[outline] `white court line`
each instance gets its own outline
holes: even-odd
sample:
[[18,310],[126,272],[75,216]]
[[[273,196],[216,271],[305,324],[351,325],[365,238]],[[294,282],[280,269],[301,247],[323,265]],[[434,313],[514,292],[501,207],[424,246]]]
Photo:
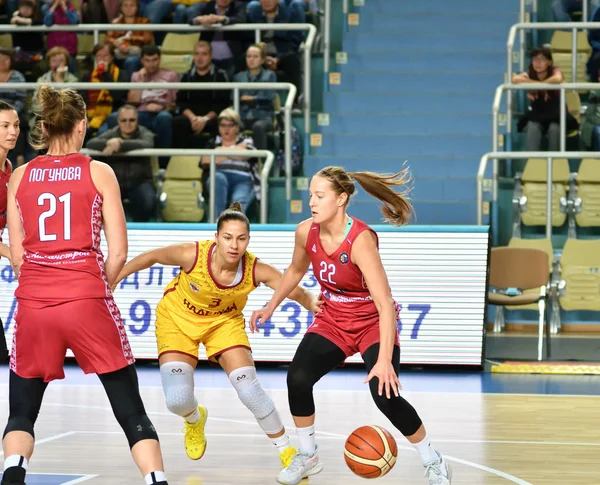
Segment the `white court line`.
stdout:
[[98,477],[100,475],[85,475],[77,479],[72,480],[68,482],[63,483],[62,485],[72,485],[84,482],[90,480],[90,479]]
[[[466,460],[449,455],[444,453],[444,458],[451,461],[475,468],[480,470],[500,477],[519,485],[532,485],[531,483],[509,474],[493,468]],[[206,433],[206,437],[234,437],[257,438],[264,438],[265,434],[238,434],[228,433],[224,434],[218,433]],[[85,433],[96,434],[112,434],[119,435],[123,432],[111,431],[86,431],[78,431],[75,433],[87,434]],[[327,435],[319,438],[326,439],[338,440],[342,439],[344,440],[348,437],[339,434],[327,433]],[[160,436],[181,436],[182,433],[161,432]],[[413,447],[398,445],[398,448],[404,450],[412,452],[417,452]],[[317,431],[317,435],[324,434]]]
[[[434,442],[441,442],[465,444],[503,444],[520,445],[561,446],[600,447],[600,442],[567,442],[555,441],[501,440],[465,439],[440,439],[436,438]],[[62,403],[55,403],[43,402],[44,405],[92,410],[111,411],[110,408],[95,406],[78,405]],[[253,426],[257,426],[257,422],[209,416],[210,420]],[[151,411],[147,411],[148,414],[163,416],[179,419],[179,417],[169,412]],[[46,442],[45,440],[58,439],[73,433],[84,433],[84,431],[75,431],[66,433],[35,442],[36,444]],[[321,431],[316,432],[324,438],[328,437],[337,439],[343,437],[340,434]],[[286,429],[291,430],[295,430],[295,426],[285,425]],[[239,436],[255,436],[251,434],[242,434]],[[398,440],[403,439],[403,437],[394,437]],[[0,400],[0,402],[9,402],[4,400]],[[179,435],[182,433],[176,433],[173,435]],[[233,436],[231,433],[225,436]],[[120,434],[123,432],[114,432]],[[164,434],[168,435],[168,433],[160,433]]]
[[[74,434],[77,432],[72,431],[68,431],[70,432],[67,432],[51,436],[40,440],[36,440],[34,445],[38,445],[63,438]],[[0,451],[0,456],[1,456],[5,453],[2,451]]]
[[[99,476],[100,475],[91,475],[83,475],[76,479],[64,482],[60,485],[72,485],[86,481]],[[47,476],[68,476],[81,475],[83,474],[69,473],[30,473],[36,476],[40,475]],[[71,432],[74,434],[78,432]]]
[[[575,394],[553,394],[531,393],[484,392],[466,391],[461,392],[455,391],[414,391],[407,389],[401,389],[401,395],[408,394],[413,395],[426,395],[483,396],[538,397],[559,398],[563,397],[572,398],[576,397],[581,398],[600,399],[600,394],[595,395]],[[333,392],[346,393],[364,392],[359,389],[314,389],[313,393],[329,393]],[[57,383],[58,386],[73,387],[100,387],[100,384],[79,384]],[[218,390],[216,391],[229,390],[234,390],[230,387],[197,387],[196,390],[203,391]],[[548,374],[548,376],[571,377],[600,377],[596,375],[571,375],[573,376],[565,375]],[[159,385],[140,385],[140,389],[164,389]],[[266,391],[287,391],[287,387],[268,388],[263,386]],[[529,377],[543,375],[541,374],[531,374]],[[8,383],[2,383],[0,386],[4,386],[8,387]],[[368,392],[368,388],[365,383],[365,391]],[[6,400],[0,400],[0,402],[9,402]]]

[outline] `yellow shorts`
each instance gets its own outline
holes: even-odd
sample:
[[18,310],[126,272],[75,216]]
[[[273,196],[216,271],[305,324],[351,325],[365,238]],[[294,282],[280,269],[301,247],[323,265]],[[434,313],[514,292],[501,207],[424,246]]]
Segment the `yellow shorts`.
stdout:
[[213,362],[217,362],[217,357],[226,351],[234,348],[241,347],[251,350],[243,319],[232,319],[216,325],[207,325],[205,329],[198,332],[193,338],[186,334],[176,323],[173,317],[178,318],[159,306],[156,310],[156,337],[159,356],[165,353],[174,352],[183,353],[197,359],[200,343],[205,346],[208,359]]

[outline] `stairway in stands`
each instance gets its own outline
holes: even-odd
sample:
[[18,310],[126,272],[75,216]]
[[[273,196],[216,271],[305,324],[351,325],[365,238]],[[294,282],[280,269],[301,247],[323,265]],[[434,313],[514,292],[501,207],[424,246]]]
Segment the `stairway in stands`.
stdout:
[[[491,109],[495,87],[503,82],[506,68],[506,41],[510,26],[517,22],[518,2],[514,0],[427,0],[411,1],[389,0],[365,0],[365,6],[356,9],[359,25],[349,27],[342,44],[348,58],[346,64],[332,63],[332,71],[340,73],[340,84],[330,86],[324,97],[324,110],[329,116],[329,125],[318,128],[322,135],[322,146],[313,148],[305,160],[306,173],[310,174],[327,165],[343,165],[350,171],[369,170],[388,172],[400,170],[404,161],[408,162],[415,180],[413,195],[418,224],[470,224],[475,222],[475,176],[481,154],[491,150]],[[375,201],[362,191],[353,200],[352,214],[373,224],[382,220]]]

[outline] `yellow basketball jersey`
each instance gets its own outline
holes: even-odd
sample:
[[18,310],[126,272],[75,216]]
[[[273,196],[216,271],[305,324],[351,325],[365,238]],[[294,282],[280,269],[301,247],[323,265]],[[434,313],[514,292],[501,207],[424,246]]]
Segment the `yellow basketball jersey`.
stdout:
[[187,272],[182,269],[177,277],[172,280],[166,288],[162,299],[157,310],[169,312],[180,328],[190,336],[195,334],[193,327],[211,325],[217,325],[227,320],[244,318],[242,312],[247,302],[248,296],[257,286],[254,280],[254,269],[257,259],[252,253],[246,251],[241,260],[239,269],[233,284],[229,286],[220,285],[213,279],[210,263],[212,253],[217,244],[212,241],[201,241],[196,243],[197,251],[196,261],[191,271]]

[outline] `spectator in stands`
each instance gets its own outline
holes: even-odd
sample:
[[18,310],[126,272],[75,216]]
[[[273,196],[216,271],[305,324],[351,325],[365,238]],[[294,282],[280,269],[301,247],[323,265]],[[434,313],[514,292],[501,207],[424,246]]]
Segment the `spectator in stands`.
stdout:
[[[558,151],[560,143],[560,96],[559,91],[529,91],[527,96],[530,101],[528,112],[519,120],[519,132],[526,128],[526,151],[540,151],[542,147],[542,140],[545,135],[548,139],[548,151]],[[559,68],[553,66],[552,52],[546,47],[538,47],[531,52],[531,62],[527,72],[513,75],[512,82],[516,84],[521,83],[559,84],[563,82],[563,76]]]
[[[300,31],[277,31],[262,32],[262,38],[266,46],[266,59],[265,64],[266,68],[275,72],[279,81],[293,83],[300,93],[302,88],[301,75],[301,62],[298,50],[304,39],[304,33]],[[260,0],[259,4],[253,2],[248,8],[248,23],[273,23],[277,24],[288,23],[301,23],[305,22],[303,7],[293,2],[288,6],[284,0]]]
[[[217,156],[215,160],[217,170],[215,174],[215,213],[219,214],[228,207],[230,202],[239,201],[245,212],[255,198],[260,198],[260,179],[257,160],[255,158],[223,156]],[[250,150],[255,150],[252,139],[239,133],[241,120],[239,114],[231,108],[227,108],[218,115],[219,135],[211,141],[208,148],[245,151]],[[212,190],[209,179],[210,157],[204,156],[201,160],[205,185],[208,191]]]
[[82,0],[81,5],[81,11],[82,23],[108,23],[118,16],[118,5],[116,1],[109,1],[108,4],[117,4],[115,11],[113,11],[111,16],[109,17],[105,4],[103,0]]
[[[15,148],[9,152],[9,159],[16,161],[17,166],[21,165],[25,162],[25,158],[27,146],[27,123],[26,94],[26,90],[5,90],[0,87],[0,100],[11,104],[17,112],[20,122],[20,133]],[[14,52],[10,49],[0,47],[0,83],[16,83],[25,82],[25,77],[19,71],[13,70]]]
[[[54,0],[52,5],[45,14],[43,20],[44,24],[49,27],[53,25],[75,25],[79,23],[79,16],[77,11],[73,5],[69,0]],[[47,36],[47,49],[57,46],[61,46],[66,48],[71,57],[69,65],[72,72],[76,72],[75,60],[77,53],[77,33],[73,32],[56,32],[50,31]]]
[[156,199],[156,190],[153,183],[153,177],[150,159],[141,157],[119,157],[118,154],[137,149],[153,148],[154,142],[154,134],[146,128],[138,125],[138,114],[135,107],[130,105],[123,105],[118,112],[118,126],[115,127],[88,141],[86,147],[90,149],[101,151],[108,156],[107,162],[114,170],[118,180],[123,198],[129,199],[129,206],[134,222],[147,222],[153,215]]
[[[78,77],[68,70],[68,66],[70,58],[69,52],[65,48],[56,46],[49,50],[46,55],[46,58],[49,65],[49,70],[37,79],[37,84],[48,83],[52,83],[56,82],[61,83],[67,83],[78,82]],[[32,113],[41,112],[36,103],[36,96],[34,95],[32,99]],[[31,130],[35,125],[35,116],[32,116],[29,121],[29,126]]]
[[[252,129],[256,149],[267,149],[267,133],[273,130],[274,102],[276,95],[276,90],[240,90],[240,113],[243,124],[247,128]],[[246,54],[247,70],[235,75],[234,82],[277,82],[275,72],[265,70],[263,66],[266,59],[264,43],[249,47]]]
[[[207,138],[199,136],[203,134],[215,135],[218,130],[218,114],[230,104],[231,96],[230,90],[180,90],[177,94],[176,104],[180,114],[173,119],[173,138],[174,146],[178,148],[195,147],[202,147],[206,145]],[[211,44],[205,41],[199,41],[196,45],[194,51],[194,62],[190,71],[182,75],[181,82],[206,83],[223,83],[228,81],[226,73],[215,66],[212,62]]]
[[[87,105],[88,113],[88,135],[94,134],[101,126],[112,112],[124,104],[125,98],[127,94],[127,90],[92,90],[82,93]],[[94,68],[88,73],[82,75],[82,82],[129,82],[129,77],[126,72],[118,67],[114,62],[114,49],[112,45],[101,43],[95,46],[93,50]]]
[[11,18],[13,14],[18,8],[19,0],[5,0],[2,2],[0,2],[0,7],[3,7],[4,12],[8,18]]
[[[587,19],[582,19],[583,9],[583,0],[555,0],[552,5],[553,20],[556,22],[572,22],[584,21]],[[585,0],[588,1],[589,8],[588,13],[594,10],[598,5],[598,0]]]
[[[587,34],[589,43],[592,48],[592,52],[587,63],[587,72],[591,82],[598,82],[600,75],[600,29],[589,29]],[[593,9],[590,21],[595,22],[600,22],[600,7]]]
[[173,23],[190,23],[192,19],[200,15],[204,7],[211,0],[173,0],[173,4],[176,6],[173,14]]
[[[279,3],[289,8],[293,8],[295,10],[295,14],[301,19],[303,24],[305,21],[305,11],[318,11],[317,0],[279,0]],[[248,10],[261,9],[260,0],[253,0],[248,2]]]
[[[147,45],[152,45],[154,40],[152,31],[108,31],[105,37],[104,42],[113,46],[115,50],[115,56],[117,64],[122,66],[128,73],[130,77],[141,68],[140,56],[143,47]],[[138,16],[139,6],[139,0],[123,0],[120,9],[121,15],[110,23],[119,25],[130,24],[149,24],[148,18]]]
[[37,79],[37,83],[53,83],[51,82],[65,83],[78,82],[78,77],[68,70],[68,65],[70,58],[69,52],[63,47],[55,46],[47,52],[46,57],[49,67],[48,71]]
[[[12,40],[15,51],[15,69],[21,72],[25,75],[27,81],[32,82],[42,74],[43,70],[40,69],[40,61],[44,60],[45,42],[43,33],[31,32],[16,32],[12,34]],[[37,6],[35,0],[20,0],[19,5],[19,9],[15,11],[9,23],[19,26],[43,25],[37,11]]]
[[[166,17],[170,14],[173,9],[173,0],[140,0],[140,10],[139,15],[149,18],[151,24],[159,24],[164,23]],[[157,45],[161,45],[162,42],[167,32],[155,32],[154,37]]]
[[600,90],[592,90],[589,94],[587,105],[585,121],[584,122],[581,129],[581,139],[585,150],[600,151]]
[[[234,72],[244,69],[244,50],[250,43],[254,35],[254,32],[211,30],[201,32],[201,36],[203,40],[211,43],[213,64],[227,72],[229,78],[233,77]],[[206,27],[225,25],[233,25],[237,23],[247,23],[246,6],[243,2],[228,0],[211,0],[202,8],[202,14],[191,19],[191,24]]]
[[[172,147],[173,123],[173,114],[176,104],[175,105],[177,90],[155,89],[147,89],[143,90],[130,90],[128,96],[128,104],[138,105],[138,118],[140,124],[155,133],[157,137],[156,144],[157,148],[168,148]],[[147,45],[142,50],[142,63],[144,67],[132,76],[131,82],[179,82],[179,75],[172,70],[160,68],[160,50],[154,45]],[[161,156],[161,166],[168,164],[168,157],[163,160]]]

